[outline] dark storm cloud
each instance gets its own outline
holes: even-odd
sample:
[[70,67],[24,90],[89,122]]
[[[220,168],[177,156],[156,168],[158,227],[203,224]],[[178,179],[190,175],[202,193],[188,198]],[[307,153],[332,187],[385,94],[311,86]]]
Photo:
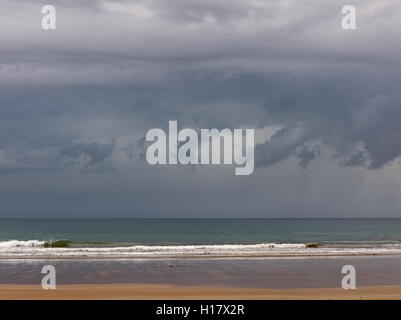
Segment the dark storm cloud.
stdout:
[[368,158],[365,151],[356,151],[355,153],[351,155],[350,159],[345,160],[344,163],[345,166],[365,166],[368,160]]
[[374,77],[361,78],[357,76],[346,77],[335,75],[329,79],[325,78],[288,80],[285,86],[278,85],[272,88],[269,98],[264,107],[267,113],[267,118],[282,124],[285,128],[276,133],[268,143],[258,146],[257,163],[263,166],[268,166],[292,155],[297,147],[301,147],[304,143],[319,140],[340,152],[347,157],[356,151],[349,147],[361,143],[371,161],[358,161],[355,157],[350,163],[364,165],[374,169],[382,167],[397,158],[401,153],[401,126],[396,119],[400,118],[400,97],[397,86],[392,83],[392,77],[383,83],[383,77],[379,81]]
[[85,157],[89,158],[86,161],[85,166],[90,166],[98,164],[110,157],[113,151],[114,147],[112,144],[104,144],[102,145],[98,143],[74,143],[66,146],[61,149],[61,154],[77,161],[80,157]]
[[255,152],[255,160],[256,166],[270,166],[275,164],[287,158],[292,155],[294,155],[297,147],[301,146],[308,141],[308,137],[305,128],[302,126],[295,127],[282,129],[273,135],[269,142],[261,145],[257,145]]
[[310,161],[314,160],[320,153],[319,147],[317,146],[311,148],[307,146],[304,146],[297,154],[297,155],[299,159],[298,165],[301,167],[306,168]]
[[[228,216],[233,210],[240,216],[247,212],[260,216],[300,209],[303,215],[311,214],[310,207],[319,212],[331,204],[344,203],[344,210],[358,208],[358,214],[363,215],[365,209],[389,203],[390,211],[395,214],[398,208],[395,196],[401,189],[394,181],[398,167],[382,180],[384,185],[357,194],[352,193],[365,187],[359,173],[372,176],[396,163],[401,151],[400,64],[401,41],[399,32],[401,8],[397,0],[383,2],[354,0],[357,11],[357,31],[346,32],[340,28],[342,1],[177,0],[111,1],[56,1],[51,2],[57,8],[57,30],[47,32],[40,29],[42,1],[1,1],[0,8],[2,13],[0,38],[0,172],[6,174],[0,185],[5,208],[15,213],[28,211],[12,200],[20,194],[32,195],[31,206],[50,214],[58,203],[70,203],[70,198],[76,198],[91,213],[114,211],[129,216],[133,207],[161,216],[160,212],[201,215],[218,211]],[[179,128],[255,128],[259,135],[255,152],[256,170],[240,187],[221,167],[217,170],[161,168],[148,167],[144,156],[146,131],[152,128],[167,128],[168,120],[178,120]],[[43,198],[49,193],[57,202],[47,207]],[[315,183],[304,188],[305,174]],[[333,197],[341,189],[340,199],[350,196],[346,202]],[[279,198],[288,191],[292,200]],[[326,181],[319,178],[323,173],[328,175]],[[171,180],[179,186],[171,189]]]

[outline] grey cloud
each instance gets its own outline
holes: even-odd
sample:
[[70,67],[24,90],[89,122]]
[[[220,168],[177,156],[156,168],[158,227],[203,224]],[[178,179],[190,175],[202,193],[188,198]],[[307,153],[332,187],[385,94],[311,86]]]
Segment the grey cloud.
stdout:
[[299,159],[298,165],[303,168],[305,168],[308,166],[309,162],[315,159],[320,154],[320,150],[318,146],[313,147],[305,146],[303,147],[302,147],[300,151],[296,154]]
[[87,159],[83,159],[84,165],[85,167],[89,167],[94,166],[102,162],[111,156],[114,148],[113,144],[86,143],[85,143],[74,143],[64,147],[60,151],[62,155],[66,156],[74,160],[74,161],[78,161],[81,157],[87,157]]
[[[0,181],[0,196],[5,208],[27,213],[31,208],[19,208],[20,201],[9,200],[33,194],[42,201],[31,200],[39,208],[45,207],[50,214],[60,209],[55,202],[48,206],[43,199],[53,197],[66,204],[77,198],[77,206],[84,204],[94,213],[117,208],[122,215],[131,216],[133,208],[147,208],[147,212],[156,216],[175,214],[211,215],[262,216],[295,212],[306,215],[312,207],[316,214],[339,204],[333,193],[343,200],[344,210],[357,208],[360,216],[368,208],[388,205],[393,216],[399,214],[398,188],[392,179],[397,179],[397,169],[392,168],[401,152],[401,113],[399,92],[401,52],[399,25],[401,10],[398,0],[387,1],[380,4],[376,1],[357,1],[358,27],[354,32],[345,32],[340,27],[342,1],[272,1],[212,0],[86,1],[54,1],[59,16],[56,32],[44,32],[39,26],[41,1],[5,1],[0,3],[3,14],[0,38],[0,172],[9,174]],[[178,120],[179,127],[203,128],[282,127],[266,143],[257,145],[255,152],[256,169],[252,175],[239,181],[230,170],[207,168],[175,171],[174,167],[149,168],[144,157],[144,136],[150,128],[167,128],[168,120]],[[364,185],[365,176],[384,174],[380,188]],[[81,171],[101,170],[104,174],[93,177]],[[280,196],[288,192],[294,198],[281,200]],[[320,179],[322,171],[327,175],[327,184]],[[93,202],[88,194],[102,195]],[[306,176],[311,183],[307,189],[303,184]],[[180,187],[171,189],[171,180]],[[356,193],[366,187],[370,192]],[[85,186],[77,192],[76,185]]]
[[344,163],[345,166],[366,166],[369,160],[367,154],[363,150],[359,150],[352,154],[350,158],[345,160]]
[[[18,28],[11,38],[5,33],[0,35],[2,44],[0,70],[0,83],[25,84],[39,83],[48,85],[65,84],[142,85],[169,85],[177,73],[184,71],[235,74],[251,73],[266,74],[271,72],[312,73],[341,68],[376,70],[380,66],[389,66],[400,62],[400,57],[391,53],[398,45],[389,34],[398,36],[398,23],[401,13],[396,1],[389,1],[381,9],[382,19],[386,19],[385,27],[377,29],[377,24],[365,23],[377,19],[373,14],[376,3],[369,1],[359,4],[361,12],[360,21],[366,27],[358,30],[359,38],[346,33],[340,28],[339,17],[342,1],[321,2],[317,1],[306,8],[301,1],[288,1],[285,5],[280,1],[257,2],[236,0],[204,1],[173,1],[151,0],[147,1],[113,1],[55,2],[60,10],[60,32],[45,33],[39,28],[33,28],[35,8],[40,2],[26,2],[29,8],[21,11],[29,16],[21,33]],[[155,16],[146,21],[130,16],[130,12],[141,11],[141,7],[155,11]],[[13,15],[13,4],[6,1],[4,11],[10,13],[6,18]],[[13,19],[3,22],[12,28]],[[92,24],[87,24],[89,18]]]
[[[264,106],[267,114],[266,119],[280,123],[287,127],[274,135],[272,139],[264,145],[258,147],[259,166],[268,166],[291,155],[306,142],[319,141],[329,146],[347,158],[357,151],[349,146],[361,143],[370,159],[369,168],[380,168],[392,161],[401,154],[401,127],[396,119],[400,118],[399,98],[398,89],[391,83],[392,76],[383,83],[383,79],[377,80],[373,77],[359,78],[359,76],[352,76],[348,79],[342,76],[335,75],[330,78],[323,79],[319,78],[313,80],[310,78],[288,79],[269,89],[270,96]],[[299,127],[299,123],[303,123],[303,133],[294,137],[287,143],[289,134]],[[359,161],[360,165],[368,163],[365,161]],[[356,158],[351,163],[356,164]],[[383,92],[388,92],[383,97]]]
[[280,130],[276,133],[273,136],[267,143],[260,145],[256,145],[255,156],[255,163],[257,167],[264,166],[270,166],[275,164],[285,159],[294,154],[298,146],[302,145],[309,140],[308,138],[306,130],[304,126],[301,125],[290,128],[285,128]]

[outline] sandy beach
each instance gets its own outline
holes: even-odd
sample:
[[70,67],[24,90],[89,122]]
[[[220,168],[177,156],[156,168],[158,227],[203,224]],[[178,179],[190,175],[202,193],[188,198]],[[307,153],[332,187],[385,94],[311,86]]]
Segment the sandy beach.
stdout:
[[246,288],[215,286],[182,286],[158,284],[90,284],[68,285],[60,285],[54,290],[43,290],[40,285],[15,285],[11,284],[7,285],[2,284],[0,287],[0,299],[13,300],[17,299],[36,300],[48,299],[55,300],[66,300],[71,299],[86,300],[119,299],[124,300],[137,299],[141,300],[154,299],[171,299],[175,300],[188,299],[246,299],[250,300],[257,299],[272,299],[277,300],[288,299],[292,300],[307,299],[320,299],[324,300],[331,299],[341,300],[380,299],[401,299],[401,286],[372,286],[360,287],[354,290],[346,290],[339,288],[286,289],[272,289]]

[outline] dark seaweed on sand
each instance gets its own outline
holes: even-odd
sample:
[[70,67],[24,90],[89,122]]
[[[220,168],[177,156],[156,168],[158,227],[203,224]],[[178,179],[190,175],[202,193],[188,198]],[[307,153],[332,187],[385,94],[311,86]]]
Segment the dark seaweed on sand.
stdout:
[[58,241],[50,242],[46,242],[44,243],[44,247],[49,248],[65,248],[70,246],[71,241],[67,240],[56,240]]

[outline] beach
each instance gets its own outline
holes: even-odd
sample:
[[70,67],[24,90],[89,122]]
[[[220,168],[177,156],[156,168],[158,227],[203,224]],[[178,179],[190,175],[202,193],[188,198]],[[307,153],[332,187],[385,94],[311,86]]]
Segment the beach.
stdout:
[[[401,291],[401,219],[370,219],[355,220],[333,219],[328,220],[320,219],[238,219],[120,220],[3,220],[0,226],[0,299],[399,299]],[[342,290],[343,266],[352,266],[356,272],[356,290]],[[55,269],[56,290],[43,290],[41,284],[45,274],[41,272],[45,266]]]
[[[191,259],[57,259],[51,260],[30,259],[0,260],[0,299],[401,299],[401,274],[398,269],[401,264],[401,256],[377,256],[375,257],[318,257],[296,258],[227,258]],[[41,268],[45,265],[53,265],[57,271],[57,285],[55,290],[44,290],[41,286],[42,275]],[[341,268],[345,265],[353,265],[356,270],[356,280],[357,288],[353,290],[344,290],[341,286]]]
[[17,299],[20,300],[41,300],[45,299],[50,300],[102,300],[106,299],[131,300],[205,300],[239,300],[263,300],[267,299],[272,300],[293,300],[314,299],[325,300],[329,299],[344,300],[377,299],[401,299],[401,286],[373,286],[361,287],[354,290],[346,290],[339,288],[282,289],[267,289],[209,286],[180,286],[156,284],[81,284],[79,285],[60,285],[54,290],[44,290],[38,285],[0,285],[0,299],[11,300]]

